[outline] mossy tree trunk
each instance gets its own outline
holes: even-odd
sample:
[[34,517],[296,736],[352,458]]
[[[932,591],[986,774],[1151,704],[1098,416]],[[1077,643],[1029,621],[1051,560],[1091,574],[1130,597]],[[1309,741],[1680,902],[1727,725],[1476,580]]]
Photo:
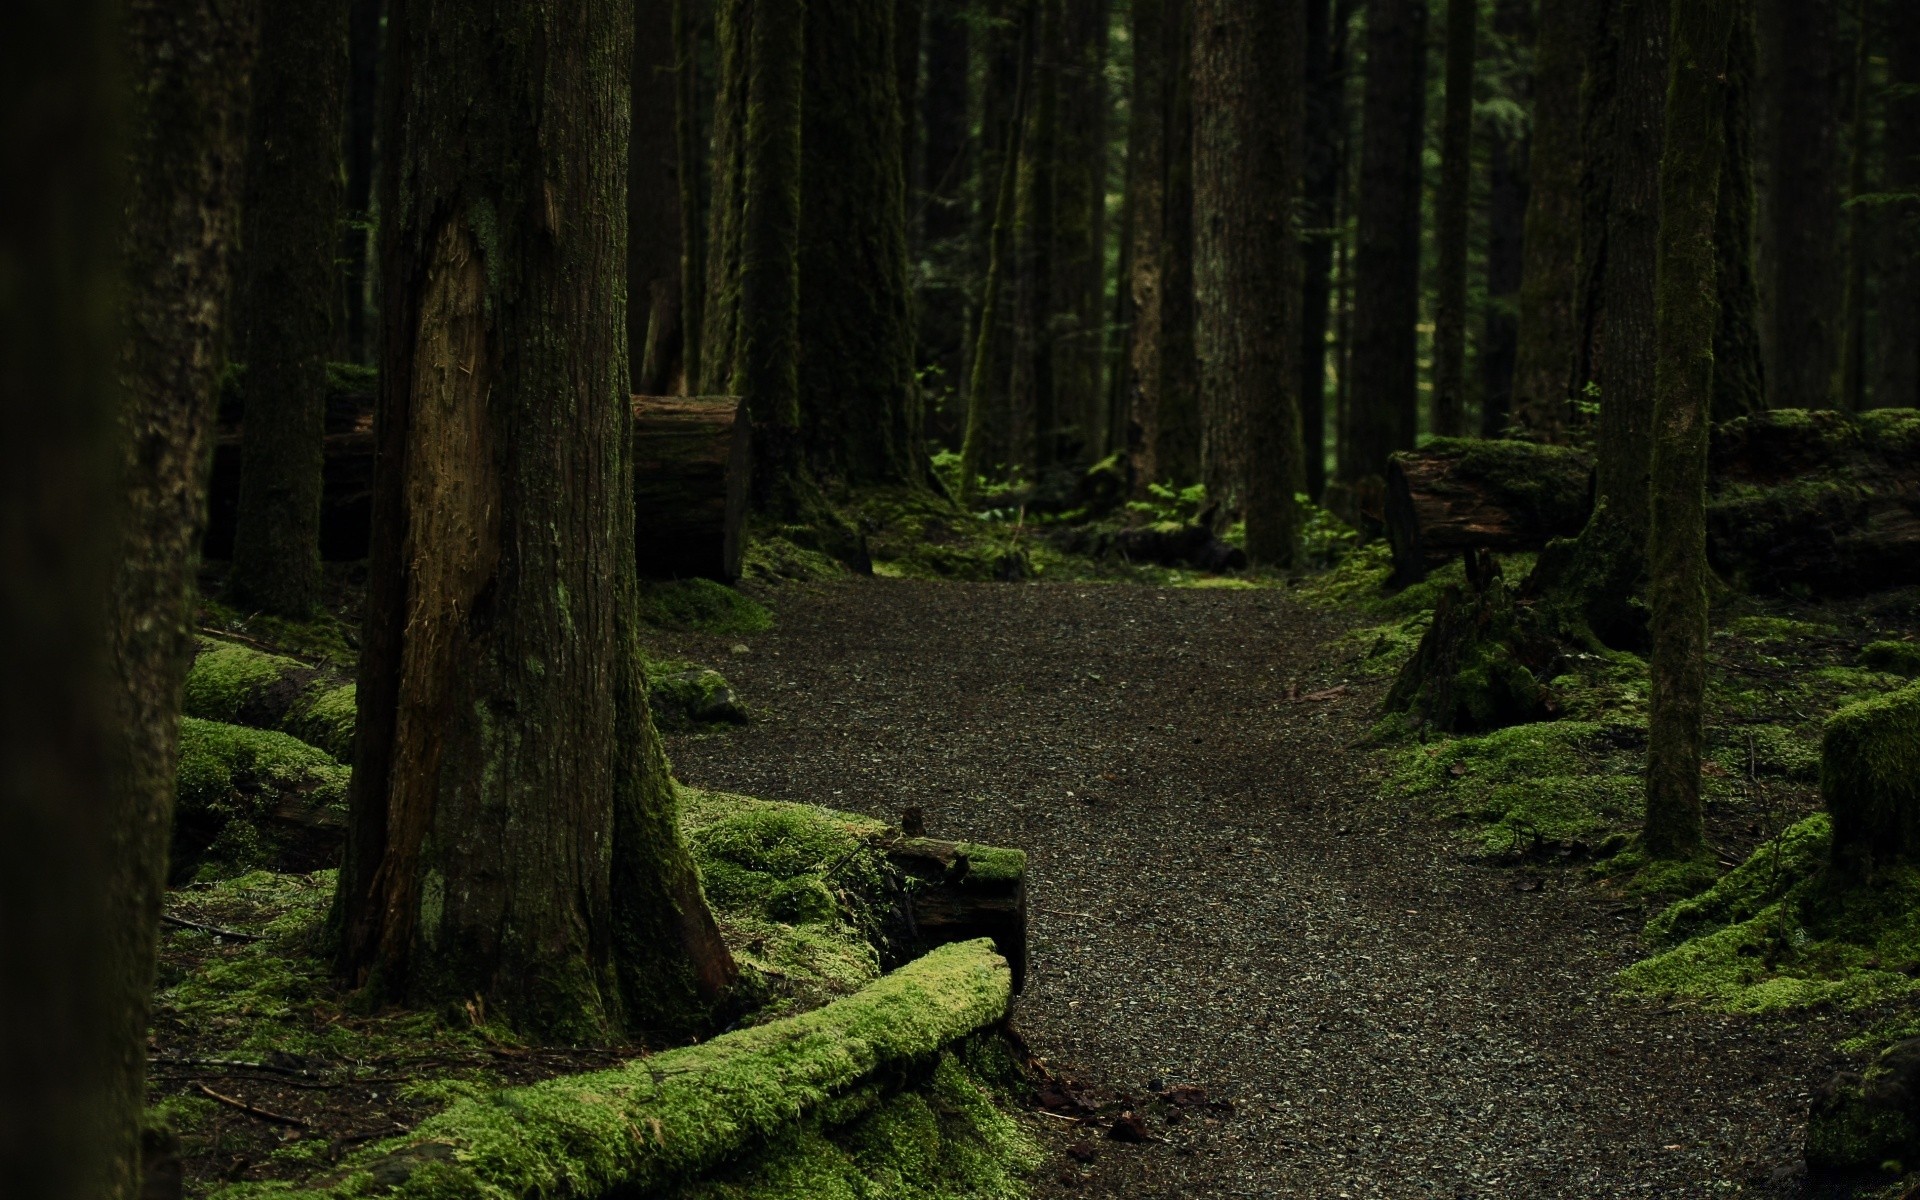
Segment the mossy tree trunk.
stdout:
[[[136,1131],[143,1096],[146,1034],[174,797],[182,692],[191,654],[196,557],[205,517],[204,465],[209,454],[218,379],[226,361],[223,327],[231,280],[231,249],[238,237],[249,91],[256,43],[255,6],[247,0],[201,0],[186,4],[136,0],[125,9],[134,103],[124,230],[126,328],[121,358],[122,534],[109,593],[112,616],[111,671],[118,682],[112,724],[120,741],[113,754],[123,772],[107,813],[113,850],[98,884],[112,921],[111,974],[103,992],[118,1021],[111,1040],[116,1072],[114,1131],[122,1139]],[[104,1195],[130,1198],[137,1193],[137,1146],[116,1146],[115,1175]]]
[[1326,481],[1326,443],[1327,339],[1330,325],[1334,258],[1340,232],[1336,225],[1340,183],[1345,169],[1343,131],[1348,124],[1346,65],[1348,36],[1356,0],[1307,0],[1305,18],[1305,163],[1302,190],[1302,236],[1303,294],[1301,321],[1300,400],[1305,493],[1317,501],[1324,493]]
[[1104,441],[1102,376],[1105,359],[1105,218],[1108,155],[1107,122],[1109,99],[1106,83],[1109,0],[1064,0],[1060,33],[1060,100],[1055,167],[1055,248],[1053,256],[1055,311],[1054,375],[1057,393],[1058,449],[1090,460]]
[[281,616],[305,619],[319,607],[321,581],[319,545],[328,358],[335,342],[336,238],[343,202],[341,141],[349,67],[348,0],[261,0],[259,64],[247,155],[239,299],[248,314],[242,360],[246,365],[239,502],[230,583],[235,602]]
[[1160,479],[1182,483],[1200,482],[1205,478],[1198,399],[1196,345],[1194,161],[1195,131],[1192,64],[1194,0],[1163,0],[1168,15],[1163,29],[1170,45],[1167,57],[1169,77],[1165,187],[1160,272],[1161,381],[1156,456]]
[[1757,0],[1736,0],[1734,24],[1729,44],[1725,118],[1726,140],[1714,239],[1717,253],[1716,277],[1721,311],[1716,329],[1713,418],[1717,424],[1765,407],[1764,367],[1760,335],[1759,296],[1755,269],[1754,92],[1758,48],[1754,14]]
[[1204,442],[1209,448],[1210,498],[1245,514],[1248,558],[1254,563],[1290,567],[1294,562],[1299,525],[1295,494],[1305,489],[1298,408],[1301,271],[1298,242],[1289,215],[1300,192],[1304,154],[1305,21],[1302,0],[1196,0],[1193,38],[1195,137],[1195,288]]
[[705,308],[706,214],[703,167],[707,149],[701,113],[700,68],[703,24],[689,11],[693,0],[673,0],[672,27],[675,78],[674,109],[678,191],[679,255],[677,265],[680,294],[681,374],[686,394],[698,395],[701,376],[700,360]]
[[1644,846],[1655,857],[1684,858],[1700,852],[1705,843],[1700,787],[1708,626],[1705,492],[1713,369],[1713,333],[1718,311],[1712,238],[1725,136],[1726,63],[1736,0],[1698,0],[1674,5],[1669,50],[1671,60],[1661,168],[1655,423],[1649,545],[1652,670]]
[[1369,0],[1367,11],[1367,61],[1357,213],[1351,391],[1340,456],[1340,478],[1349,484],[1383,475],[1390,453],[1413,447],[1418,431],[1418,324],[1420,297],[1421,160],[1425,121],[1427,0]]
[[[1489,121],[1486,136],[1489,141],[1485,302],[1479,360],[1481,379],[1480,435],[1488,439],[1503,436],[1512,419],[1519,318],[1519,295],[1525,263],[1524,221],[1528,203],[1530,142],[1524,128],[1510,121]],[[1494,9],[1493,32],[1496,45],[1500,48],[1505,86],[1518,102],[1526,104],[1531,96],[1531,79],[1511,67],[1530,42],[1533,28],[1532,5],[1525,0],[1499,0]]]
[[649,714],[637,633],[630,424],[624,320],[626,209],[622,193],[632,58],[630,6],[615,0],[545,10],[507,1],[397,0],[393,7],[386,166],[382,176],[383,344],[375,520],[348,840],[334,909],[339,970],[380,997],[419,1006],[473,1004],[477,1016],[538,1035],[580,1040],[697,1026],[734,973],[675,822],[673,784]]
[[1591,404],[1598,386],[1599,362],[1605,343],[1607,265],[1609,261],[1610,207],[1617,164],[1614,160],[1616,122],[1614,117],[1626,0],[1589,0],[1588,27],[1581,101],[1582,158],[1578,265],[1575,279],[1572,357],[1567,389],[1568,405],[1564,418],[1569,438],[1592,428]]
[[678,146],[678,92],[682,59],[675,46],[676,7],[665,3],[635,4],[627,189],[628,223],[626,315],[630,389],[639,395],[664,395],[672,389],[682,367],[683,315],[681,276],[682,226],[682,169]]
[[1884,190],[1895,199],[1884,209],[1880,222],[1882,238],[1878,360],[1873,402],[1882,407],[1909,407],[1920,405],[1920,5],[1897,3],[1888,8],[1887,83],[1884,155]]
[[1435,207],[1435,237],[1438,253],[1434,323],[1431,431],[1435,436],[1457,437],[1466,433],[1467,386],[1466,355],[1468,258],[1472,178],[1472,125],[1478,0],[1447,0],[1445,38],[1445,96],[1442,123],[1442,167]]
[[918,462],[914,341],[908,288],[904,172],[900,156],[902,118],[895,66],[894,4],[889,0],[812,0],[807,4],[799,249],[798,383],[801,421],[810,458],[821,474],[854,482],[897,482],[916,478]]
[[1582,93],[1592,0],[1561,0],[1540,7],[1532,87],[1533,105],[1529,160],[1529,179],[1511,422],[1538,440],[1562,441],[1569,422],[1577,337],[1576,308],[1579,266],[1583,168]]
[[117,394],[114,377],[124,143],[123,6],[101,0],[29,0],[0,9],[1,92],[0,155],[8,165],[0,200],[0,386],[11,426],[0,451],[0,556],[10,567],[0,578],[0,857],[0,907],[8,923],[0,952],[0,1150],[8,1193],[48,1200],[130,1200],[136,1193],[142,1095],[143,1030],[115,1007],[129,998],[111,950],[127,931],[117,928],[99,881],[115,877],[109,823],[120,803],[111,750],[124,732],[113,724],[105,597],[116,545]]
[[1769,213],[1775,254],[1769,344],[1773,356],[1767,378],[1770,408],[1827,408],[1835,402],[1840,326],[1843,306],[1839,134],[1839,0],[1764,0],[1775,7],[1777,30],[1771,74],[1775,91],[1774,140],[1771,148]]

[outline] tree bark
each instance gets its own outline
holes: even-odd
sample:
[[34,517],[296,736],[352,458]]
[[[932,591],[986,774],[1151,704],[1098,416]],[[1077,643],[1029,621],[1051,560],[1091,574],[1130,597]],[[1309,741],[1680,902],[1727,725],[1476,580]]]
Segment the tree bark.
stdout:
[[[1509,122],[1489,123],[1488,202],[1486,268],[1486,299],[1480,350],[1481,388],[1480,435],[1485,438],[1502,437],[1511,423],[1519,323],[1519,296],[1524,270],[1524,222],[1528,204],[1530,143],[1526,133]],[[1507,55],[1512,55],[1532,41],[1532,5],[1525,0],[1500,0],[1494,11],[1494,34]],[[1524,104],[1531,98],[1531,79],[1511,71],[1505,85],[1517,101]]]
[[1130,490],[1135,497],[1144,497],[1147,487],[1161,478],[1158,451],[1164,344],[1162,320],[1162,244],[1165,236],[1169,73],[1167,24],[1176,17],[1168,0],[1132,0],[1130,31],[1134,54],[1129,133],[1128,202],[1129,275],[1125,282],[1130,298],[1131,324],[1128,333],[1128,427],[1126,441]]
[[1879,292],[1878,368],[1873,401],[1880,407],[1912,407],[1920,404],[1920,5],[1896,3],[1888,8],[1888,86],[1884,152],[1885,190],[1896,198],[1884,210],[1879,224],[1882,231],[1882,282]]
[[708,148],[702,133],[700,75],[701,24],[689,13],[690,0],[673,0],[672,29],[675,58],[675,143],[679,200],[677,214],[680,223],[679,264],[682,388],[688,394],[695,394],[702,378],[701,359],[706,308],[706,242],[707,224],[703,169]]
[[1014,342],[1009,389],[1010,464],[1035,479],[1056,461],[1058,432],[1057,390],[1054,373],[1053,286],[1056,216],[1055,182],[1061,70],[1059,36],[1062,0],[1032,0],[1038,9],[1030,104],[1018,168],[1012,239],[1015,268]]
[[802,429],[812,463],[818,474],[855,483],[903,482],[917,477],[915,354],[908,288],[903,166],[899,159],[901,112],[894,67],[895,35],[892,0],[810,0],[807,11],[799,241],[798,383]]
[[1194,0],[1163,0],[1169,15],[1163,30],[1171,42],[1167,58],[1170,79],[1166,136],[1166,174],[1160,272],[1161,373],[1156,461],[1161,479],[1188,484],[1205,480],[1198,399],[1196,341],[1194,162],[1195,136],[1192,64]]
[[1447,8],[1441,178],[1435,202],[1435,236],[1438,252],[1430,427],[1434,436],[1455,437],[1466,433],[1466,347],[1469,220],[1472,195],[1472,121],[1476,50],[1476,23],[1479,0],[1448,0]]
[[1305,493],[1317,502],[1325,492],[1327,445],[1326,439],[1327,343],[1330,324],[1335,245],[1340,241],[1337,210],[1340,185],[1345,169],[1343,132],[1348,123],[1346,97],[1347,41],[1356,0],[1307,0],[1305,21],[1306,161],[1304,168],[1302,218],[1303,303],[1301,325],[1300,397]]
[[341,269],[344,357],[355,363],[368,362],[372,348],[368,345],[369,281],[372,273],[371,208],[375,163],[379,73],[385,0],[351,0],[345,143],[345,224],[342,232]]
[[663,578],[709,578],[728,584],[741,576],[749,477],[750,427],[742,402],[730,397],[638,397],[633,397],[634,506],[637,553],[642,574]]
[[[143,1098],[146,1031],[174,794],[182,688],[189,663],[197,546],[205,516],[203,467],[213,429],[216,386],[227,357],[222,331],[231,278],[231,247],[237,242],[251,75],[256,44],[255,6],[243,0],[204,0],[186,5],[137,0],[126,10],[134,100],[125,226],[126,336],[119,364],[123,394],[122,537],[111,586],[112,672],[121,684],[113,717],[121,776],[109,817],[113,851],[100,885],[113,925],[111,976],[105,992],[119,1022],[111,1041],[118,1076],[116,1134],[136,1130]],[[105,1194],[130,1198],[136,1190],[137,1147],[117,1146],[118,1173]]]
[[1839,0],[1766,0],[1775,6],[1778,31],[1772,75],[1776,94],[1770,206],[1775,254],[1770,336],[1773,359],[1767,379],[1770,408],[1827,408],[1835,403],[1842,302],[1838,122],[1839,92]]
[[1700,791],[1708,621],[1705,496],[1713,367],[1713,331],[1717,316],[1712,239],[1724,142],[1726,67],[1735,0],[1701,0],[1674,5],[1661,178],[1655,423],[1649,545],[1652,670],[1644,847],[1655,858],[1686,858],[1702,851],[1705,841]]
[[1421,156],[1425,123],[1427,0],[1369,0],[1366,79],[1356,237],[1351,396],[1341,452],[1340,478],[1349,483],[1382,476],[1391,452],[1413,447],[1418,431],[1418,324],[1420,297]]
[[343,201],[341,139],[349,64],[349,7],[346,0],[261,0],[260,58],[247,155],[241,262],[241,302],[247,312],[240,490],[230,583],[235,602],[296,620],[311,616],[320,603],[319,541],[328,358],[333,347],[336,237]]
[[1195,138],[1195,293],[1204,441],[1208,449],[1210,499],[1245,515],[1248,559],[1257,564],[1292,567],[1300,525],[1295,496],[1305,488],[1298,401],[1301,264],[1290,215],[1300,190],[1304,156],[1305,15],[1302,0],[1196,0],[1193,37]]
[[1105,81],[1110,0],[1064,0],[1060,34],[1060,102],[1055,172],[1054,327],[1054,376],[1057,395],[1058,448],[1063,454],[1089,461],[1099,456],[1091,451],[1104,443],[1102,374],[1105,363],[1105,216],[1107,181],[1107,112],[1110,104]]
[[0,448],[0,556],[10,567],[0,578],[0,854],[0,1013],[0,1155],[9,1192],[49,1200],[130,1200],[138,1191],[144,1037],[133,1014],[121,1011],[133,984],[150,982],[113,953],[128,935],[100,885],[126,869],[113,861],[112,821],[124,813],[112,751],[126,732],[114,724],[106,597],[116,547],[118,394],[113,369],[120,276],[116,239],[122,227],[125,15],[121,5],[94,0],[32,0],[0,9],[1,156],[8,165],[0,193],[0,387],[10,431]]
[[1579,275],[1583,169],[1582,94],[1592,0],[1567,0],[1541,5],[1532,85],[1533,117],[1529,156],[1529,188],[1524,226],[1524,261],[1520,294],[1511,422],[1536,440],[1561,441],[1569,424],[1577,340],[1576,301]]
[[1589,0],[1589,24],[1582,96],[1582,156],[1579,249],[1575,289],[1572,369],[1567,388],[1568,405],[1565,416],[1569,438],[1591,430],[1602,362],[1606,348],[1606,287],[1609,256],[1610,212],[1616,164],[1615,113],[1622,42],[1621,30],[1626,0]]
[[[1869,233],[1875,211],[1866,204],[1853,202],[1845,211],[1845,266],[1837,396],[1837,407],[1845,411],[1857,411],[1866,406],[1866,354]],[[1873,191],[1870,183],[1871,165],[1870,79],[1872,67],[1870,28],[1864,4],[1859,7],[1854,52],[1848,84],[1848,163],[1847,200],[1856,201]]]
[[682,371],[681,207],[683,190],[678,143],[677,100],[681,59],[676,49],[673,6],[658,3],[633,5],[634,23],[627,190],[628,226],[626,312],[630,391],[650,395],[668,395]]
[[1715,228],[1716,276],[1721,308],[1715,334],[1714,420],[1721,423],[1765,407],[1765,377],[1760,332],[1759,294],[1755,266],[1754,98],[1757,49],[1754,15],[1756,0],[1736,0],[1734,23],[1729,44],[1725,150]]
[[[966,235],[972,224],[968,195],[975,157],[971,152],[969,117],[969,76],[972,54],[972,25],[966,0],[929,0],[922,120],[921,257],[929,269],[922,282],[918,306],[921,362],[932,369],[933,390],[961,400],[928,410],[929,439],[955,445],[964,432],[969,303],[966,277],[972,249]],[[990,192],[993,180],[982,177],[981,193]]]
[[[387,167],[383,179],[384,327],[376,507],[348,839],[336,900],[339,970],[378,996],[422,1007],[472,1003],[483,1017],[539,1036],[601,1040],[623,1032],[696,1029],[734,974],[675,821],[673,787],[649,713],[638,641],[626,348],[620,319],[627,215],[621,192],[630,114],[631,8],[617,0],[546,11],[503,0],[477,6],[397,0],[392,13]],[[470,87],[476,64],[489,65],[489,87]]]
[[1394,584],[1401,587],[1424,579],[1429,571],[1471,551],[1538,552],[1553,538],[1579,535],[1592,510],[1592,459],[1570,448],[1515,441],[1447,439],[1434,441],[1419,451],[1394,454],[1387,473],[1384,518],[1394,561]]

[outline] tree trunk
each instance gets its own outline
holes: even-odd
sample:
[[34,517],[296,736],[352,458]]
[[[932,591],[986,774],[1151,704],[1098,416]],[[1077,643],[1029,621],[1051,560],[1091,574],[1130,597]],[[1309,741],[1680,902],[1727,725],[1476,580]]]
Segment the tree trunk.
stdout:
[[1765,389],[1758,292],[1754,258],[1755,209],[1753,109],[1757,48],[1754,20],[1755,0],[1736,0],[1733,31],[1729,42],[1725,148],[1715,229],[1716,277],[1721,307],[1716,329],[1713,418],[1717,424],[1765,407]]
[[7,913],[0,954],[0,1149],[9,1193],[48,1200],[129,1200],[138,1193],[144,1030],[121,1006],[148,977],[114,954],[131,934],[99,885],[127,869],[113,860],[112,826],[122,805],[112,752],[125,731],[113,723],[106,596],[116,547],[118,401],[113,372],[120,276],[115,240],[122,227],[125,12],[114,3],[38,0],[0,9],[0,51],[8,119],[0,129],[0,155],[8,165],[0,195],[0,385],[10,431],[0,447],[0,559],[11,565],[0,579],[0,875],[0,911]]
[[1775,254],[1770,340],[1774,358],[1767,378],[1770,408],[1827,408],[1835,403],[1842,303],[1838,124],[1839,56],[1839,0],[1766,0],[1775,6],[1778,36],[1772,74],[1776,94],[1770,206]]
[[706,307],[706,242],[707,218],[703,187],[703,166],[708,148],[703,133],[699,76],[701,28],[688,12],[691,0],[673,0],[672,31],[675,59],[675,149],[677,160],[679,243],[678,277],[680,290],[681,362],[682,391],[695,395],[702,377],[701,363]]
[[1438,251],[1434,327],[1431,431],[1435,436],[1456,437],[1466,433],[1466,338],[1470,208],[1472,196],[1472,120],[1476,49],[1476,21],[1479,0],[1448,0],[1447,9],[1441,179],[1435,202],[1435,239]]
[[1306,159],[1303,183],[1302,225],[1303,299],[1301,331],[1300,397],[1305,493],[1317,502],[1325,492],[1327,447],[1326,436],[1327,349],[1335,247],[1340,238],[1337,209],[1341,178],[1345,169],[1342,132],[1347,125],[1346,78],[1347,40],[1355,0],[1307,0],[1305,22]]
[[1014,347],[1009,388],[1011,463],[1033,479],[1055,462],[1058,436],[1057,390],[1053,367],[1053,261],[1056,208],[1055,175],[1061,68],[1059,37],[1061,0],[1031,0],[1039,9],[1030,105],[1018,169],[1012,240],[1015,263]]
[[1895,198],[1882,212],[1879,224],[1882,234],[1878,369],[1873,401],[1880,407],[1912,407],[1920,404],[1920,5],[1897,3],[1888,8],[1889,28],[1884,160],[1885,190]]
[[912,184],[922,176],[916,171],[920,132],[922,50],[925,32],[928,0],[898,0],[893,6],[894,43],[890,55],[895,78],[895,93],[899,116],[899,158],[903,179],[906,234],[914,258],[920,248],[915,242],[921,225],[910,216],[920,210],[924,199]]
[[1589,25],[1582,96],[1582,163],[1579,250],[1575,289],[1572,370],[1567,387],[1568,405],[1564,418],[1569,437],[1591,430],[1595,397],[1606,346],[1606,281],[1611,227],[1609,217],[1615,172],[1615,111],[1622,40],[1620,33],[1626,0],[1589,0]]
[[1348,484],[1383,475],[1391,452],[1413,447],[1418,430],[1418,344],[1422,151],[1425,121],[1427,0],[1369,0],[1366,79],[1358,204],[1352,363],[1353,382],[1341,451],[1341,479]]
[[1700,792],[1708,614],[1705,493],[1713,367],[1713,331],[1717,316],[1712,238],[1724,141],[1726,66],[1735,0],[1699,0],[1674,6],[1660,192],[1656,393],[1649,547],[1652,670],[1644,847],[1655,858],[1688,858],[1702,851],[1705,841]]
[[349,56],[345,141],[345,222],[342,233],[341,270],[345,340],[344,357],[353,363],[367,363],[372,353],[368,335],[370,299],[368,283],[372,273],[371,231],[373,219],[371,208],[375,162],[379,73],[385,0],[351,0],[349,23]]
[[[1513,418],[1513,398],[1519,323],[1519,295],[1525,263],[1524,223],[1529,197],[1529,138],[1511,122],[1489,122],[1489,185],[1486,266],[1486,300],[1480,352],[1482,402],[1479,427],[1482,438],[1503,437]],[[1532,5],[1525,0],[1500,0],[1494,11],[1494,33],[1507,54],[1513,54],[1532,39]],[[1531,96],[1530,80],[1514,71],[1505,83],[1517,101],[1525,104]]]
[[1165,134],[1166,174],[1160,270],[1161,377],[1155,458],[1161,480],[1184,484],[1205,480],[1198,399],[1198,366],[1196,356],[1196,298],[1194,282],[1195,222],[1194,192],[1195,136],[1192,64],[1194,0],[1163,0],[1167,17],[1163,28],[1170,45],[1166,58],[1169,75],[1168,119]]
[[[111,586],[113,677],[120,682],[112,725],[121,741],[114,754],[123,772],[108,817],[113,846],[109,869],[98,881],[112,921],[111,975],[104,992],[118,1023],[110,1042],[117,1074],[112,1125],[118,1139],[135,1133],[143,1103],[146,1034],[175,783],[182,690],[190,656],[196,552],[206,509],[203,469],[214,424],[216,387],[227,358],[222,333],[230,284],[231,248],[238,239],[248,100],[255,49],[254,5],[243,0],[202,0],[188,5],[137,0],[126,9],[134,103],[124,232],[126,333],[120,364],[123,395],[122,536]],[[104,1195],[129,1198],[136,1193],[137,1148],[122,1141],[114,1155],[116,1173]]]
[[342,206],[341,140],[349,61],[348,0],[261,0],[260,55],[246,167],[240,297],[247,314],[241,470],[231,581],[235,602],[283,617],[309,618],[320,603],[319,537],[328,359],[334,340],[336,235]]
[[[971,153],[969,117],[969,74],[971,67],[971,20],[966,0],[929,0],[922,124],[922,260],[928,265],[918,302],[921,362],[932,369],[933,389],[961,401],[928,410],[930,440],[952,445],[963,435],[969,310],[966,276],[972,248],[966,238],[971,225],[968,193],[974,157]],[[981,192],[991,192],[993,180],[982,176]],[[980,207],[992,204],[987,195]]]
[[908,290],[903,167],[899,159],[901,113],[894,67],[894,6],[890,0],[813,0],[808,4],[799,252],[798,380],[802,428],[812,462],[822,475],[857,483],[902,482],[916,477],[914,347]]
[[1552,538],[1576,536],[1592,511],[1592,460],[1570,448],[1515,441],[1448,439],[1435,441],[1419,451],[1394,454],[1386,476],[1385,527],[1393,553],[1395,586],[1404,586],[1424,579],[1429,571],[1470,551],[1515,552],[1540,551]]
[[[377,995],[421,1007],[472,1003],[481,1016],[537,1035],[597,1041],[626,1031],[696,1028],[731,983],[733,970],[678,829],[666,761],[648,711],[637,632],[631,454],[622,299],[626,212],[621,200],[632,62],[630,8],[620,0],[592,0],[560,13],[503,1],[449,10],[432,0],[397,0],[391,21],[390,162],[383,181],[384,328],[376,510],[347,846],[335,906],[341,972]],[[487,89],[469,86],[478,63],[493,72]]]
[[634,4],[634,44],[632,61],[627,196],[629,236],[627,259],[626,317],[631,392],[661,396],[670,393],[682,372],[681,221],[682,189],[678,148],[677,97],[679,82],[673,7],[659,4]]
[[1301,263],[1289,213],[1299,194],[1304,157],[1305,33],[1303,0],[1196,0],[1193,38],[1195,138],[1195,291],[1204,439],[1210,468],[1220,470],[1221,488],[1210,477],[1209,498],[1245,515],[1248,559],[1257,564],[1292,567],[1300,527],[1295,496],[1305,488],[1298,399]]
[[1528,163],[1529,186],[1524,227],[1524,252],[1512,401],[1512,424],[1539,440],[1561,441],[1569,424],[1577,339],[1576,300],[1578,290],[1583,171],[1582,90],[1588,44],[1590,0],[1566,0],[1541,5],[1532,85],[1533,117]]
[[1170,39],[1165,31],[1176,7],[1165,0],[1132,0],[1130,32],[1134,53],[1130,117],[1128,183],[1129,296],[1132,321],[1128,334],[1128,428],[1126,439],[1130,493],[1143,498],[1149,485],[1162,478],[1157,457],[1163,377],[1164,331],[1162,323],[1162,246],[1165,234]]
[[1054,376],[1057,395],[1058,447],[1062,454],[1092,461],[1094,448],[1102,444],[1105,270],[1105,213],[1107,182],[1107,114],[1109,102],[1105,80],[1109,0],[1064,0],[1060,41],[1060,101],[1055,174],[1055,248],[1053,254],[1055,311]]
[[1857,411],[1866,406],[1867,261],[1869,236],[1874,210],[1859,200],[1874,191],[1870,183],[1871,125],[1869,121],[1871,61],[1869,24],[1862,4],[1855,39],[1855,52],[1848,84],[1848,173],[1847,196],[1852,203],[1845,213],[1845,270],[1837,406],[1845,411]]

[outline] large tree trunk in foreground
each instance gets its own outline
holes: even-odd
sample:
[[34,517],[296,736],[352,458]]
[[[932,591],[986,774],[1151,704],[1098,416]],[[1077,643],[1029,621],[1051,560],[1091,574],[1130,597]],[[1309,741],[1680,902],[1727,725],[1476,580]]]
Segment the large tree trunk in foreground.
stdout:
[[1246,519],[1248,556],[1255,564],[1292,566],[1299,521],[1295,497],[1305,486],[1299,426],[1298,372],[1301,263],[1291,223],[1284,218],[1298,195],[1303,170],[1304,26],[1299,0],[1196,0],[1194,33],[1195,141],[1195,282],[1203,422],[1210,498]]
[[128,931],[117,926],[99,882],[124,869],[110,862],[109,822],[118,807],[112,750],[123,732],[113,724],[105,597],[115,550],[117,409],[113,373],[121,218],[124,11],[100,0],[25,0],[0,9],[0,157],[9,165],[0,189],[0,389],[9,429],[0,452],[0,562],[0,729],[0,954],[0,1162],[9,1194],[51,1200],[130,1200],[136,1190],[143,1092],[137,1067],[145,1045],[137,1021],[115,1007],[130,997],[109,951]]
[[1417,322],[1419,313],[1421,166],[1425,105],[1427,0],[1370,0],[1368,9],[1367,64],[1359,188],[1350,398],[1340,452],[1340,479],[1347,484],[1382,475],[1392,452],[1413,447],[1418,430]]
[[241,289],[247,340],[239,358],[246,364],[238,514],[230,582],[235,602],[285,617],[308,618],[320,602],[319,541],[328,360],[334,344],[336,234],[343,202],[341,140],[348,66],[348,0],[267,0],[261,5],[260,56],[246,168]]
[[[122,684],[115,717],[123,775],[111,817],[115,849],[102,885],[115,930],[109,999],[122,1022],[113,1039],[123,1104],[142,1104],[147,1018],[174,796],[182,688],[190,656],[196,553],[206,510],[203,467],[214,423],[216,385],[226,360],[222,323],[230,284],[230,248],[236,243],[249,85],[255,45],[254,5],[236,0],[209,0],[183,5],[141,0],[128,11],[135,107],[125,231],[127,334],[120,365],[124,393],[123,536],[112,586],[114,675]],[[129,1179],[120,1178],[107,1194],[132,1195]]]
[[1656,391],[1648,561],[1652,675],[1644,848],[1655,857],[1682,858],[1697,854],[1706,843],[1700,792],[1708,627],[1708,578],[1705,499],[1713,371],[1713,335],[1718,311],[1712,238],[1724,145],[1725,71],[1735,0],[1696,0],[1676,5],[1672,24],[1660,196]]
[[[416,1007],[472,1003],[478,1015],[539,1035],[581,1040],[699,1026],[734,974],[679,831],[666,760],[649,714],[637,635],[626,350],[620,312],[626,229],[622,192],[631,47],[628,5],[599,0],[552,12],[502,0],[452,11],[431,0],[401,0],[393,14],[389,167],[383,185],[385,291],[379,469],[349,835],[336,903],[340,969],[349,979]],[[469,86],[478,63],[495,72],[485,90]],[[513,49],[537,40],[545,53],[529,58]]]

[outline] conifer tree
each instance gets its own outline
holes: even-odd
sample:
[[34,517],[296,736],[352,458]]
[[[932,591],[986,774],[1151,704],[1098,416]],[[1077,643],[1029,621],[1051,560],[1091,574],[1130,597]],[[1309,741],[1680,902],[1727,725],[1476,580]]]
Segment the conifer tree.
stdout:
[[1472,176],[1472,125],[1478,0],[1447,0],[1445,36],[1445,97],[1442,124],[1442,169],[1435,209],[1435,238],[1438,248],[1433,355],[1431,430],[1437,436],[1461,437],[1466,431],[1466,355],[1468,247]]

